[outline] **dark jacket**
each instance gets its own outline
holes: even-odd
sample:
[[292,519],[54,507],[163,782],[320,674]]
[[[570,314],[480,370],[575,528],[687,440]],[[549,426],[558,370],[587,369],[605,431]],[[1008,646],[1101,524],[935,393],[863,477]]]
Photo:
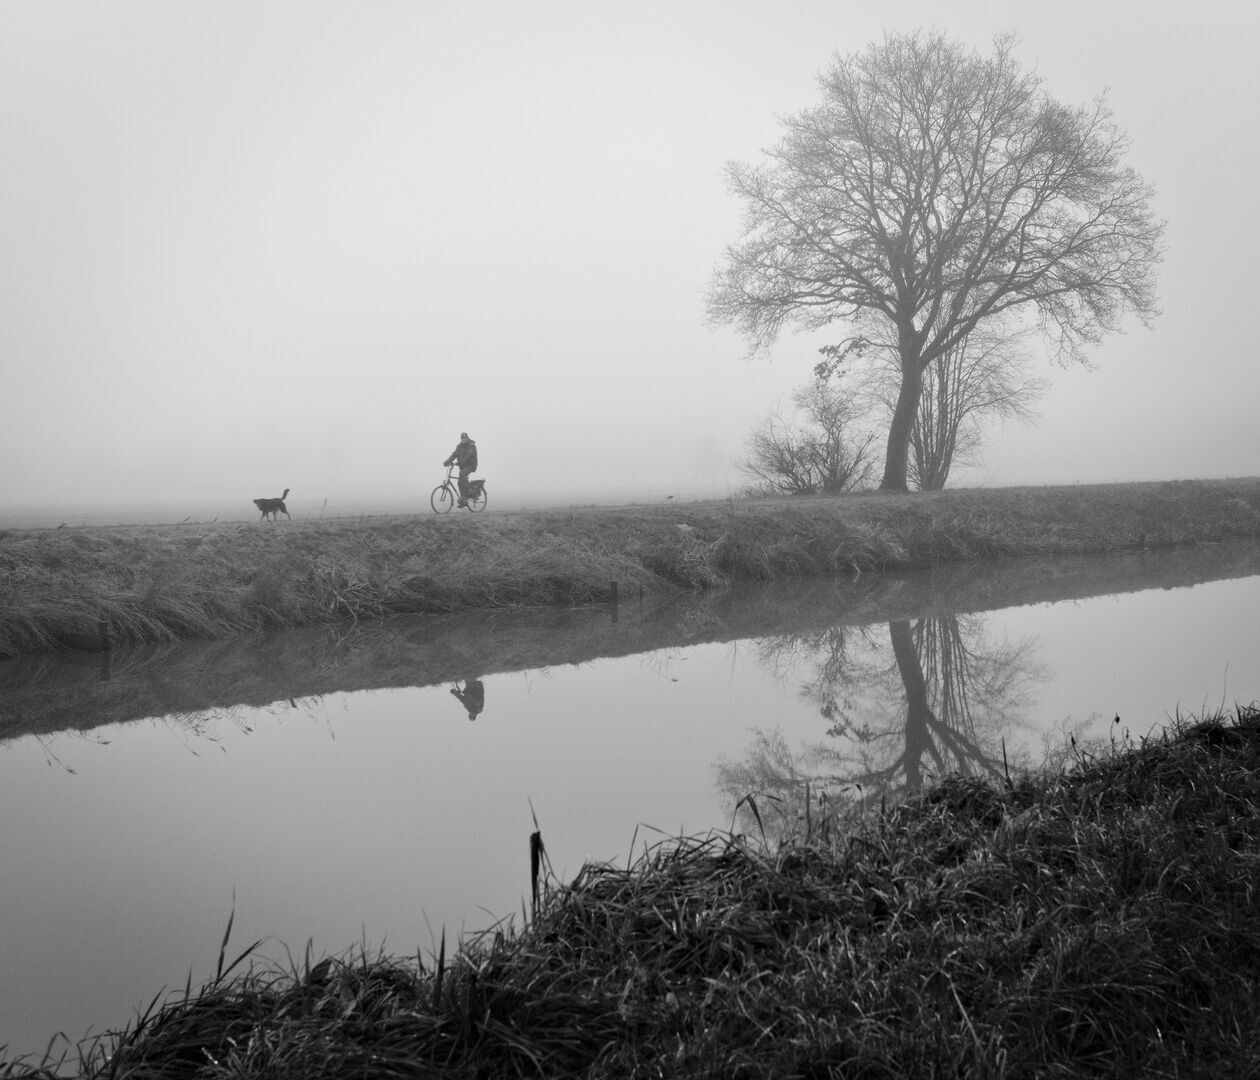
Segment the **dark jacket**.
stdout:
[[443,464],[449,466],[453,463],[458,465],[462,473],[468,474],[476,471],[478,464],[476,444],[472,439],[462,439]]

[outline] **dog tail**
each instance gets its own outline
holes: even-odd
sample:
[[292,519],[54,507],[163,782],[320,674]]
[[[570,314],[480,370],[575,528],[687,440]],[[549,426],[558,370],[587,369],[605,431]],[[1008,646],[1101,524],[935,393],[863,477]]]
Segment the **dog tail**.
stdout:
[[282,500],[286,498],[289,493],[290,489],[288,488],[287,487],[281,497]]

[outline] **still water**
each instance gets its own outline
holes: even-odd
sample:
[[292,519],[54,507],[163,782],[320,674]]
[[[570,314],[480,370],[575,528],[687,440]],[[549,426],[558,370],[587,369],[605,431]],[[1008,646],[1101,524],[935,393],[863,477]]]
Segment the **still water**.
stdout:
[[262,963],[362,946],[395,954],[434,953],[438,943],[521,914],[528,891],[528,838],[537,817],[556,878],[569,880],[586,859],[622,861],[665,836],[753,824],[733,813],[742,796],[754,793],[767,831],[801,811],[805,786],[847,806],[900,795],[952,769],[991,775],[1055,758],[1070,737],[1107,743],[1156,731],[1173,712],[1200,713],[1260,699],[1260,546],[947,569],[903,577],[804,582],[697,597],[631,599],[614,609],[410,619],[180,647],[121,650],[105,657],[37,658],[0,663],[0,1043],[13,1055],[40,1051],[59,1030],[70,1040],[129,1022],[159,991],[210,977],[230,915],[237,951],[259,938]]

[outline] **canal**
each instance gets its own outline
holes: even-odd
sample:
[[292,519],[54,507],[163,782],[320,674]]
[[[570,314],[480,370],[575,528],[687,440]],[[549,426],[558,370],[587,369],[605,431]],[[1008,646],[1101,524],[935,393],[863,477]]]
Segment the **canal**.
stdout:
[[805,817],[859,813],[957,771],[998,778],[1021,769],[1070,764],[1072,753],[1103,752],[1155,733],[1177,712],[1196,715],[1260,699],[1260,546],[1241,545],[1063,560],[955,566],[906,575],[798,581],[703,595],[623,597],[616,607],[409,618],[95,655],[31,657],[0,663],[0,955],[0,1042],[10,1055],[40,1053],[58,1031],[69,1041],[132,1021],[159,991],[210,978],[230,918],[232,955],[259,939],[254,963],[284,965],[350,948],[424,956],[503,919],[521,921],[529,892],[528,834],[540,828],[556,881],[570,880],[585,860],[623,861],[660,838],[730,828],[774,834]]

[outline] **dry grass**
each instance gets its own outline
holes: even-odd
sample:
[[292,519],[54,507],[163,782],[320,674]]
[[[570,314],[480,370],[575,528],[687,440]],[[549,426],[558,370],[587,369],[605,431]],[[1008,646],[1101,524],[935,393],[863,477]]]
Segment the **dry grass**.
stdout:
[[[1260,1075],[1260,709],[1183,725],[1160,737],[1094,755],[1076,750],[1070,769],[995,786],[954,778],[904,806],[846,824],[825,820],[772,851],[736,835],[675,840],[647,849],[628,867],[587,865],[572,884],[547,888],[533,922],[466,941],[450,963],[359,956],[219,979],[138,1020],[130,1031],[82,1049],[77,1071],[84,1077],[628,1077],[1237,1077]],[[9,1077],[42,1075],[28,1066],[12,1066]]]
[[0,657],[93,643],[103,624],[115,642],[217,637],[260,628],[371,618],[387,615],[549,604],[585,604],[605,599],[614,580],[624,588],[713,588],[735,581],[888,569],[1003,556],[1089,553],[1260,537],[1260,479],[936,492],[909,496],[871,495],[715,502],[662,506],[488,514],[481,516],[319,520],[276,523],[27,530],[0,532]]
[[1113,594],[1134,588],[1168,589],[1260,574],[1260,543],[1239,542],[1112,554],[955,563],[926,573],[805,578],[723,589],[643,596],[624,589],[620,605],[524,607],[360,621],[119,650],[101,655],[42,653],[0,662],[0,739],[104,725],[175,712],[189,717],[234,704],[257,705],[356,690],[454,683],[474,670],[487,674],[583,663],[594,659],[752,638],[788,641],[879,623]]

